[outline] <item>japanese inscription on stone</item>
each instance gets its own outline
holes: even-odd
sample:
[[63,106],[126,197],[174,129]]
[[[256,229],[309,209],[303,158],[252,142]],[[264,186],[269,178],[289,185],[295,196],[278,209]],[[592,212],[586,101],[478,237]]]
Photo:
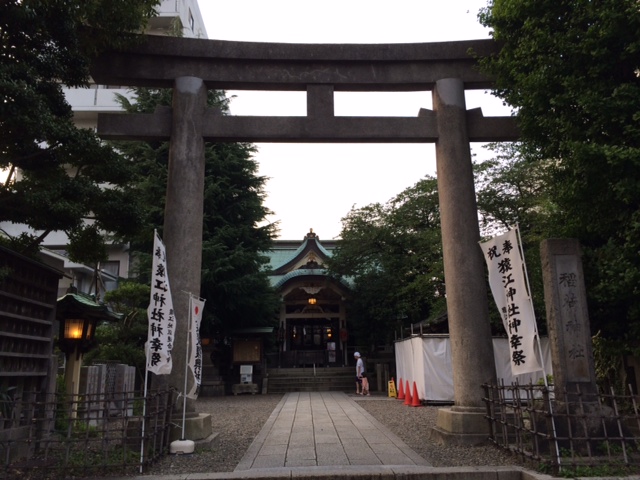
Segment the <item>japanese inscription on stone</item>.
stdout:
[[583,281],[579,274],[578,259],[575,255],[555,255],[556,276],[555,280],[559,303],[558,308],[559,316],[558,328],[561,329],[565,347],[564,352],[567,377],[567,381],[583,382],[590,381],[589,368],[589,362],[586,345],[591,341],[587,320],[586,300],[581,287]]

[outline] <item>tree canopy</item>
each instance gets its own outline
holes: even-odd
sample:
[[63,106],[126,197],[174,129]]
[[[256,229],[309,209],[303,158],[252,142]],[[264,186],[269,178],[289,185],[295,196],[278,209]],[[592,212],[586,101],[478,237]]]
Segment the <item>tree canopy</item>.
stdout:
[[495,77],[498,95],[517,109],[522,135],[523,154],[530,163],[542,162],[549,167],[548,198],[553,201],[555,218],[550,224],[549,235],[578,238],[585,249],[585,270],[592,328],[614,338],[637,338],[640,331],[640,158],[640,10],[637,0],[608,0],[597,2],[586,0],[494,0],[480,15],[480,22],[493,29],[493,36],[502,45],[499,54],[482,60],[483,68]]
[[[229,330],[250,326],[273,325],[279,302],[270,284],[264,266],[269,260],[261,253],[270,249],[271,243],[277,232],[276,224],[263,224],[266,217],[270,212],[263,206],[265,177],[257,176],[257,163],[253,157],[255,146],[247,143],[205,143],[205,177],[203,237],[202,284],[200,295],[207,299],[202,326],[203,333],[224,336]],[[154,228],[162,235],[169,147],[167,142],[117,142],[118,149],[133,166],[131,181],[144,207],[140,235],[132,239],[132,251],[140,260],[138,277],[144,284],[150,281],[150,261],[145,261],[152,249]],[[119,97],[126,110],[133,113],[152,113],[158,105],[171,106],[172,91],[168,89],[155,89],[139,88],[134,90],[134,101],[130,102],[125,97]],[[228,111],[227,100],[223,92],[210,90],[208,94],[209,106],[221,109],[224,114]]]
[[[442,254],[437,182],[435,178],[428,176],[415,185],[405,190],[385,204],[375,203],[352,211],[343,219],[342,240],[329,263],[331,274],[350,278],[355,286],[349,319],[355,327],[356,340],[373,344],[388,342],[403,327],[427,320],[440,320],[446,311],[445,296],[446,292]],[[502,233],[508,228],[520,225],[535,307],[539,320],[543,319],[545,312],[539,249],[540,240],[547,237],[554,207],[545,194],[549,167],[545,168],[527,161],[520,155],[517,144],[495,144],[491,147],[496,157],[475,164],[474,172],[481,229],[484,237]],[[490,316],[495,334],[503,334],[502,320],[492,298],[489,298]],[[426,323],[424,331],[447,332],[447,324],[433,325]],[[539,321],[540,331],[545,332],[544,322]]]
[[70,237],[74,259],[92,264],[106,255],[99,230],[119,234],[130,234],[138,223],[139,213],[128,186],[130,164],[97,138],[93,130],[76,128],[73,121],[73,113],[65,98],[63,87],[89,87],[89,67],[92,60],[105,49],[119,47],[132,41],[132,33],[143,29],[160,0],[7,0],[0,3],[0,125],[0,167],[7,175],[0,185],[0,221],[23,223],[42,234],[24,236],[11,246],[22,253],[33,253],[46,235],[52,231],[65,231]]
[[351,210],[342,221],[341,241],[328,264],[329,270],[333,275],[352,278],[354,285],[354,300],[349,316],[357,340],[362,344],[376,345],[392,340],[394,331],[398,332],[401,327],[424,319],[438,309],[444,310],[444,286],[437,187],[436,178],[428,176],[384,204],[377,203]]

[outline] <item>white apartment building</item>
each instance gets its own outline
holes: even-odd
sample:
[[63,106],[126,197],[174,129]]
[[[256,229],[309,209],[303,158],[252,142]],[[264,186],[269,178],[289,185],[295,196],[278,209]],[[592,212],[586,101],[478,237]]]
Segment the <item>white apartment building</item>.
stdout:
[[[158,15],[150,20],[146,34],[156,35],[170,35],[181,30],[184,37],[199,38],[208,38],[205,26],[199,8],[197,0],[163,0],[158,8]],[[97,124],[97,113],[111,113],[121,111],[116,99],[115,93],[127,96],[128,92],[126,87],[115,86],[94,85],[88,89],[69,88],[65,90],[67,100],[73,108],[75,123],[82,128],[94,128]]]
[[[158,35],[174,35],[181,30],[184,37],[201,38],[208,38],[197,0],[163,0],[157,9],[159,14],[149,21],[147,34]],[[98,113],[116,113],[122,110],[116,100],[116,94],[130,95],[126,87],[93,85],[89,88],[68,88],[64,90],[67,100],[72,107],[76,125],[81,128],[96,128]],[[66,246],[69,240],[64,232],[53,232],[44,239],[41,255],[44,262],[64,272],[64,276],[59,285],[59,296],[63,295],[72,284],[81,292],[93,291],[92,286],[96,280],[93,269],[70,261],[66,255]],[[114,244],[109,247],[109,261],[100,266],[100,289],[109,291],[116,288],[118,277],[128,277],[130,262],[128,245]],[[37,234],[25,225],[0,222],[0,229],[12,237],[26,231]]]

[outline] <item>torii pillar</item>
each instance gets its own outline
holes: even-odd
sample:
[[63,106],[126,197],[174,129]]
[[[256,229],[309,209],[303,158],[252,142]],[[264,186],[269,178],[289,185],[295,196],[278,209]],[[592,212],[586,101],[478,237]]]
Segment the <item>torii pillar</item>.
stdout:
[[484,416],[485,410],[480,391],[482,383],[496,384],[496,377],[486,287],[483,280],[485,273],[479,242],[480,238],[477,214],[477,208],[467,125],[464,82],[453,77],[437,81],[433,93],[433,107],[436,114],[438,134],[436,145],[437,176],[443,247],[444,272],[446,284],[447,306],[452,358],[455,403],[453,407],[439,410],[436,427],[431,431],[442,443],[475,444],[485,442],[488,434],[488,425]]
[[[163,239],[167,254],[167,266],[176,321],[172,354],[172,371],[167,377],[167,383],[182,392],[185,384],[185,372],[188,341],[189,294],[200,296],[201,280],[203,216],[205,164],[203,132],[204,116],[207,105],[207,91],[202,79],[183,75],[174,81],[171,120],[171,134],[164,220]],[[178,410],[182,413],[182,402],[186,400],[189,414],[185,423],[185,438],[191,440],[199,440],[212,435],[211,415],[194,414],[193,401],[181,396],[177,403]],[[192,388],[194,378],[187,374],[187,392]],[[177,439],[177,429],[172,435],[172,439]]]

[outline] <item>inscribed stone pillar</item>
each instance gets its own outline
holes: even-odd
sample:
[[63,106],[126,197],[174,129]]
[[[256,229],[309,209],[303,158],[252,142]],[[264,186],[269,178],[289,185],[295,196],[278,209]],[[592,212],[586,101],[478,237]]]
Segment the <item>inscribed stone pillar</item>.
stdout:
[[[173,367],[168,379],[169,384],[181,392],[184,388],[189,306],[189,293],[199,296],[201,282],[204,181],[205,170],[204,157],[204,144],[202,136],[203,120],[206,107],[207,92],[203,80],[193,77],[180,77],[175,80],[173,93],[172,114],[172,127],[170,145],[163,239],[166,247],[168,272],[176,320],[175,336],[173,345],[172,356]],[[193,383],[189,375],[187,392]]]
[[549,239],[541,242],[541,251],[546,309],[554,378],[555,398],[562,402],[576,399],[571,395],[566,399],[563,391],[576,392],[578,387],[583,394],[596,394],[597,390],[590,329],[586,299],[586,292],[582,267],[580,245],[576,239]]
[[[442,441],[456,443],[475,443],[486,440],[487,423],[483,417],[482,384],[486,382],[495,383],[496,377],[488,309],[485,275],[482,255],[478,243],[480,239],[470,150],[466,122],[466,110],[463,81],[456,79],[444,79],[437,82],[433,94],[433,104],[438,126],[438,139],[436,143],[437,176],[439,196],[448,317],[451,346],[455,405],[450,409],[440,409],[436,430],[441,432]],[[447,433],[460,438],[455,439]]]

